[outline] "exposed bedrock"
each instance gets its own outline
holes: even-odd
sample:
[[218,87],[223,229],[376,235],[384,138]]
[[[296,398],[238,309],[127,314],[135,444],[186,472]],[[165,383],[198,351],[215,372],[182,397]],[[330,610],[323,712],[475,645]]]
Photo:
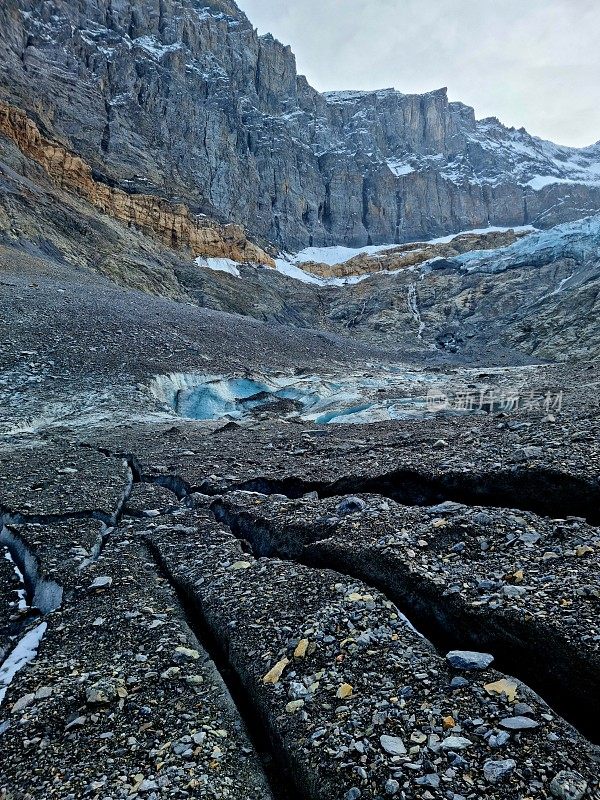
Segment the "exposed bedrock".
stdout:
[[494,225],[553,224],[582,216],[600,208],[600,191],[587,170],[598,161],[598,147],[576,150],[540,142],[523,131],[504,128],[495,118],[476,122],[472,108],[449,101],[444,89],[421,95],[404,95],[392,90],[318,94],[297,71],[292,51],[269,35],[260,36],[234,2],[214,2],[201,8],[192,0],[112,3],[106,0],[36,2],[9,0],[1,6],[0,84],[5,99],[35,115],[45,130],[87,161],[99,175],[137,193],[176,198],[211,215],[251,226],[254,232],[292,251],[308,244],[396,242]]
[[248,240],[242,227],[234,224],[222,225],[201,215],[194,214],[182,203],[171,202],[155,195],[127,192],[97,179],[88,163],[59,143],[44,137],[35,123],[22,110],[0,101],[0,134],[12,140],[26,157],[31,159],[42,167],[53,184],[59,188],[79,195],[102,213],[154,237],[169,248],[189,250],[193,256],[223,257],[242,262],[247,261],[273,266],[274,262],[262,249]]

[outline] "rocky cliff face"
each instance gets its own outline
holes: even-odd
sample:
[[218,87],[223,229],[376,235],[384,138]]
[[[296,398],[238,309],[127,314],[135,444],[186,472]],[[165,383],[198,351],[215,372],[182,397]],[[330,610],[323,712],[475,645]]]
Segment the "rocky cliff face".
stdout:
[[0,134],[12,140],[26,158],[31,159],[41,166],[49,178],[58,188],[78,194],[104,214],[155,237],[164,244],[175,249],[184,248],[195,256],[224,257],[240,262],[249,261],[274,267],[274,261],[259,247],[248,240],[242,227],[234,224],[222,225],[205,218],[194,216],[184,204],[173,204],[160,197],[130,193],[95,180],[88,164],[61,145],[42,136],[36,124],[30,120],[24,112],[0,101]]
[[343,242],[349,245],[407,241],[490,225],[551,225],[581,217],[600,208],[600,147],[573,150],[537,140],[522,130],[506,129],[496,120],[475,121],[473,110],[459,103],[449,103],[445,89],[417,97],[392,91],[319,94],[297,73],[293,53],[270,36],[259,37],[243,13],[229,0],[117,0],[82,0],[76,4],[62,0],[5,0],[0,9],[0,92],[7,101],[30,112],[44,133],[86,160],[96,175],[128,192],[165,197],[225,221],[235,221],[288,250]]

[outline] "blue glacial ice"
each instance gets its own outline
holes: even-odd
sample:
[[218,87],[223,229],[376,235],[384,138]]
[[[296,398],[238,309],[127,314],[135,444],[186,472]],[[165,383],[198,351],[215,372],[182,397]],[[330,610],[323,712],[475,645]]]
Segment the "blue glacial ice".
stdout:
[[368,374],[330,377],[315,375],[293,375],[289,374],[243,377],[215,375],[176,374],[156,377],[150,387],[152,394],[164,406],[181,417],[204,421],[247,420],[259,418],[262,414],[281,419],[297,419],[318,424],[360,424],[390,420],[421,417],[428,413],[427,392],[441,378],[423,372],[404,370],[391,371],[378,375]]
[[496,273],[529,265],[552,263],[560,259],[571,259],[578,263],[583,264],[587,261],[600,258],[600,215],[596,214],[592,216],[545,230],[538,231],[515,242],[511,245],[491,251],[471,251],[450,260],[465,272],[473,272]]

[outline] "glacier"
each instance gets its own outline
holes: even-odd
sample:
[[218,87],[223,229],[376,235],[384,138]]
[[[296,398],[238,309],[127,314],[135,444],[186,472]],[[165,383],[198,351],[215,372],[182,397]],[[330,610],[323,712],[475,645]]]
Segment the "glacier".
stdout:
[[444,375],[414,370],[405,367],[392,369],[380,374],[363,373],[334,378],[317,374],[297,376],[288,374],[235,376],[192,374],[178,374],[155,376],[150,385],[150,392],[155,399],[178,416],[203,422],[226,421],[245,422],[260,418],[264,414],[283,420],[299,420],[316,424],[361,424],[393,420],[420,418],[437,413],[461,413],[443,408],[433,409],[428,402],[432,389],[444,393]]
[[508,246],[491,251],[472,251],[453,258],[450,262],[466,272],[475,272],[496,273],[529,265],[552,263],[560,259],[570,258],[579,263],[600,259],[600,214],[587,217],[577,221],[563,224],[547,230],[538,231]]

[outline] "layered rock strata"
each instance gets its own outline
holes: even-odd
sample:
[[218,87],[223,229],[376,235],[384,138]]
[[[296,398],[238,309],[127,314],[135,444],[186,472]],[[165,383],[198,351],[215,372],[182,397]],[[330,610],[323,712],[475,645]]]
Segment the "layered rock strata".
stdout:
[[172,248],[189,250],[196,256],[228,258],[240,262],[251,262],[274,266],[273,260],[264,250],[247,239],[242,227],[234,224],[222,225],[201,215],[194,215],[185,204],[171,202],[155,195],[129,193],[96,179],[90,164],[59,143],[45,137],[35,123],[21,110],[0,101],[0,133],[15,142],[23,154],[43,167],[53,183],[59,188],[76,194],[85,199],[102,213],[157,238],[162,243]]

